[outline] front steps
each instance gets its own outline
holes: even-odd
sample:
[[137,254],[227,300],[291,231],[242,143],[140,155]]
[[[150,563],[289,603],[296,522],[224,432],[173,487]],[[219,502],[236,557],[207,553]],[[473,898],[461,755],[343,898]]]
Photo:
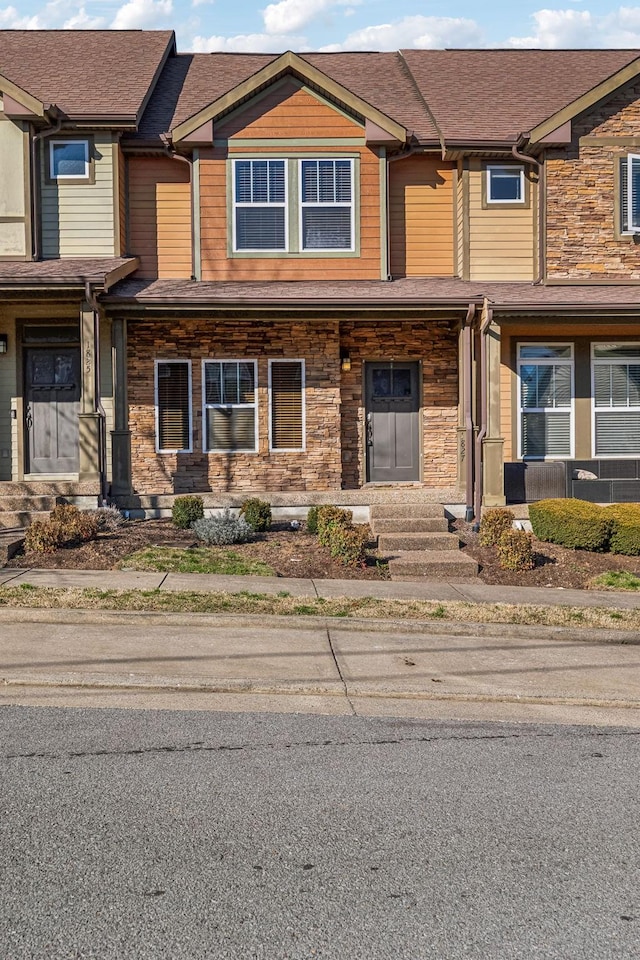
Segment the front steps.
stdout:
[[372,504],[370,510],[370,526],[378,541],[378,548],[382,555],[388,556],[389,569],[392,579],[416,580],[428,579],[451,580],[466,580],[475,578],[479,570],[476,561],[461,553],[459,540],[456,535],[448,532],[448,525],[442,505],[431,503],[393,504]]
[[95,508],[98,504],[98,494],[96,484],[70,481],[0,481],[0,533],[15,528],[26,528],[34,519],[45,519],[58,502],[67,500],[87,509]]

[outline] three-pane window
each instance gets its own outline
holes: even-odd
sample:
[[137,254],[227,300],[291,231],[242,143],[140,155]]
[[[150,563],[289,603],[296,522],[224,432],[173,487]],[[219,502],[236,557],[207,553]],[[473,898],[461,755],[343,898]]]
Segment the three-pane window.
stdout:
[[255,452],[257,448],[257,420],[256,397],[257,361],[236,360],[214,361],[204,360],[203,365],[204,423],[204,452]]
[[571,457],[573,449],[573,344],[518,344],[519,413],[519,439],[520,457],[536,459]]

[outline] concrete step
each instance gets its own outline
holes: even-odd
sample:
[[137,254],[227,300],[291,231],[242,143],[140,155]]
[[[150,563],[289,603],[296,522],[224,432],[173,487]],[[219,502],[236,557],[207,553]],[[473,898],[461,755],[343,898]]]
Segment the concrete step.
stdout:
[[56,506],[56,498],[53,496],[4,496],[0,494],[0,513],[7,511],[21,512],[22,511],[50,511]]
[[24,540],[24,530],[17,528],[8,528],[0,530],[0,567],[4,565],[8,560],[12,558],[21,546]]
[[444,514],[444,509],[441,503],[409,503],[405,504],[399,503],[372,504],[370,508],[370,517],[372,521],[380,519],[387,519],[408,518],[412,519],[421,518],[441,518]]
[[418,580],[425,579],[454,580],[463,580],[474,579],[478,573],[478,565],[476,561],[457,551],[410,551],[399,553],[389,560],[389,572],[392,579]]
[[399,551],[457,551],[460,547],[459,539],[455,534],[431,532],[424,533],[412,532],[401,532],[403,533],[383,534],[378,536],[378,550],[383,554]]
[[406,532],[425,533],[446,533],[448,530],[448,522],[444,516],[439,517],[419,518],[396,518],[388,519],[386,518],[373,520],[370,525],[374,534],[378,535],[390,533],[402,533]]
[[43,496],[52,497],[99,496],[100,491],[99,485],[92,481],[53,481],[41,480],[29,481],[0,481],[0,498],[7,496]]
[[0,529],[13,528],[25,528],[35,519],[43,520],[49,518],[49,511],[33,511],[29,510],[23,511],[4,511],[0,510]]

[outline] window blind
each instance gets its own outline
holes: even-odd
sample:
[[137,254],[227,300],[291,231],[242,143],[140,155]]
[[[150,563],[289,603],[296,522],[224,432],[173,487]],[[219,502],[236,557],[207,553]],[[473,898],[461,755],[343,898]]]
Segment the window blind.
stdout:
[[210,452],[256,452],[256,370],[254,361],[231,361],[204,361],[205,432],[205,449]]
[[627,157],[620,159],[620,212],[621,232],[629,232],[640,227],[640,163],[637,158],[632,157],[632,194],[631,219],[632,227],[629,226],[629,191],[628,164]]
[[235,244],[236,250],[286,250],[286,169],[284,160],[234,160]]
[[178,362],[159,362],[156,368],[157,386],[157,448],[161,451],[182,451],[189,450],[191,446],[191,429],[189,377],[189,361]]
[[301,450],[304,446],[303,364],[301,361],[272,361],[270,366],[271,380],[271,449],[276,450]]

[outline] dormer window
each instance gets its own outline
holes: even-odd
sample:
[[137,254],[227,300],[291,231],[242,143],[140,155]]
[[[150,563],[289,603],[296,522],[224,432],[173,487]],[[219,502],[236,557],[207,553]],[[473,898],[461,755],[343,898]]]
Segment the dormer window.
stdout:
[[491,164],[486,167],[486,199],[488,204],[524,204],[526,200],[524,168],[518,165],[503,165]]
[[630,154],[620,160],[620,221],[621,233],[626,234],[640,233],[640,155]]
[[90,180],[90,167],[89,144],[88,140],[74,139],[72,140],[55,140],[49,141],[49,176],[51,180]]

